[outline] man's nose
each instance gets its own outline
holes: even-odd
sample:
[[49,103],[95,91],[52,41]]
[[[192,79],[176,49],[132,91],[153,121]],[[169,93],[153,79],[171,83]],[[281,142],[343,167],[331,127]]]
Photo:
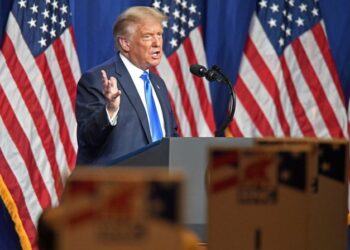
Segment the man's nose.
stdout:
[[160,36],[154,36],[153,39],[153,45],[156,46],[161,46],[162,42],[162,37]]

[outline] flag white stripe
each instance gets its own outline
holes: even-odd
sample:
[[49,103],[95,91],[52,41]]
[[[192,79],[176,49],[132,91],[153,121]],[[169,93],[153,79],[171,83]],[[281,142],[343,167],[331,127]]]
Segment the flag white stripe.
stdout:
[[170,94],[175,106],[175,111],[179,120],[179,124],[178,125],[181,129],[183,136],[191,136],[191,131],[187,117],[183,108],[180,90],[179,90],[178,86],[174,72],[164,55],[161,60],[161,62],[157,67],[159,74],[163,79],[167,87],[168,93]]
[[291,73],[291,77],[299,99],[305,111],[306,115],[311,123],[315,131],[317,137],[331,137],[323,119],[318,106],[307,83],[306,83],[293,50],[291,46],[286,48],[284,53],[286,58],[287,66]]
[[250,91],[261,111],[265,116],[270,125],[273,130],[275,136],[283,136],[284,134],[281,128],[276,111],[274,100],[273,100],[258,76],[245,55],[243,55],[241,65],[241,77],[244,83],[247,87],[248,91]]
[[48,61],[49,61],[48,65],[50,69],[50,71],[54,81],[55,87],[60,98],[60,103],[62,108],[64,112],[65,120],[69,128],[75,128],[71,130],[76,130],[76,123],[75,119],[74,110],[72,110],[71,99],[65,84],[64,83],[64,77],[61,70],[56,54],[53,48],[53,45],[51,45],[45,50],[45,55]]
[[[64,33],[60,37],[62,41],[64,46],[65,52],[70,63],[70,66],[76,85],[79,80],[81,76],[80,66],[76,48],[75,49],[73,38],[69,29],[66,29]],[[76,119],[74,115],[75,114],[75,110],[71,110],[70,107],[66,110],[64,107],[63,109],[65,114],[66,120],[66,124],[68,124],[68,126],[70,134],[70,138],[74,148],[74,149],[76,153],[78,149],[77,136],[77,126]],[[67,113],[68,111],[68,116],[71,116],[68,119],[72,123],[67,123],[67,119],[66,111]],[[63,108],[63,106],[61,100],[61,104]]]
[[[34,225],[37,225],[38,219],[42,211],[41,207],[34,190],[33,191],[33,187],[28,180],[30,179],[25,163],[22,158],[18,151],[16,146],[7,132],[7,129],[4,124],[1,116],[0,119],[0,132],[1,138],[0,143],[0,147],[3,152],[4,156],[6,160],[10,166],[16,166],[15,168],[11,168],[12,172],[16,178],[19,184],[22,191],[29,214],[32,221]],[[17,209],[21,209],[20,207]]]
[[[191,41],[192,45],[198,64],[205,66],[207,66],[206,56],[203,42],[202,35],[199,30],[198,28],[190,32],[189,37]],[[210,104],[212,103],[210,91],[209,83],[205,78],[201,78],[203,79],[203,88],[204,88]]]
[[328,67],[319,48],[314,36],[312,32],[308,32],[301,36],[300,40],[311,63],[311,65],[316,65],[318,66],[313,68],[321,84],[329,102],[332,107],[334,113],[342,129],[344,135],[347,135],[347,123],[346,110],[334,82]]
[[188,93],[190,102],[194,113],[195,120],[195,124],[197,128],[198,136],[211,136],[212,134],[204,117],[203,112],[201,106],[200,99],[193,79],[193,75],[190,73],[189,69],[190,65],[189,65],[186,52],[185,52],[182,44],[178,49],[177,52],[179,59],[181,62],[180,66],[183,78],[187,93]]
[[51,44],[44,53],[50,63],[47,65],[50,70],[56,90],[59,96],[59,101],[63,111],[65,123],[69,129],[70,137],[73,144],[76,144],[76,140],[77,126],[76,122],[75,113],[72,108],[71,101],[68,91],[64,82],[64,77],[62,73],[54,50]]
[[66,54],[70,64],[70,68],[72,69],[72,73],[76,84],[78,82],[81,76],[80,66],[77,54],[77,52],[74,45],[73,39],[69,30],[70,29],[66,29],[62,34],[60,37],[61,40],[64,46],[65,51],[65,55]]

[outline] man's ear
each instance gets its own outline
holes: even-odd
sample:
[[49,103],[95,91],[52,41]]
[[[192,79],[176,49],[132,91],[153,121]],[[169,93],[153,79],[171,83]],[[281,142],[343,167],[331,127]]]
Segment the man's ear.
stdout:
[[119,43],[121,48],[122,48],[123,51],[128,52],[129,52],[130,48],[130,44],[128,40],[127,39],[123,37],[119,37],[118,40]]

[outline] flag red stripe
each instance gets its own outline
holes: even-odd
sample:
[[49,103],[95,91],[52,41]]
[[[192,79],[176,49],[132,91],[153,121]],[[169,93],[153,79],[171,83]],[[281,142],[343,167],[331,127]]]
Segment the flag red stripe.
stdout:
[[35,160],[31,147],[31,143],[26,136],[16,116],[14,111],[10,105],[6,95],[5,94],[2,87],[0,87],[0,98],[2,101],[2,105],[0,105],[0,113],[8,132],[16,146],[24,161],[26,165],[31,182],[39,202],[42,208],[46,208],[51,204],[51,200],[50,196]]
[[172,55],[168,57],[168,61],[171,67],[174,70],[174,74],[176,77],[179,89],[181,94],[182,104],[187,118],[189,123],[191,132],[191,136],[195,137],[198,136],[198,130],[197,132],[196,122],[193,109],[191,105],[190,98],[185,86],[184,81],[182,75],[179,58],[178,59],[177,53],[173,53]]
[[[210,130],[214,133],[215,131],[215,126],[214,117],[213,113],[212,106],[208,98],[207,93],[205,90],[204,85],[205,84],[202,78],[192,76],[198,93],[198,96],[200,100],[201,108],[203,115]],[[189,37],[187,37],[183,42],[183,46],[185,51],[190,65],[198,63],[196,59],[196,54],[195,56],[194,51],[192,43]]]
[[56,160],[56,146],[52,137],[50,129],[43,110],[41,106],[31,85],[26,72],[19,61],[16,55],[16,51],[10,39],[5,32],[3,46],[3,53],[5,60],[16,83],[17,87],[20,92],[25,103],[32,117],[43,145],[49,161],[54,179],[55,190],[59,198],[63,190],[63,184],[60,175],[58,164]]
[[75,112],[75,106],[76,90],[76,86],[75,81],[70,65],[68,58],[67,58],[63,43],[62,43],[61,39],[56,39],[56,40],[52,45],[56,54],[57,60],[59,64],[63,77],[64,82],[70,98],[73,112]]
[[317,104],[319,107],[320,112],[330,133],[332,137],[344,138],[344,134],[331,106],[317,75],[314,70],[312,65],[299,39],[297,39],[291,44],[293,49],[301,71],[306,81],[309,86]]
[[270,70],[261,56],[255,45],[249,36],[248,38],[246,46],[244,51],[250,63],[254,69],[260,80],[263,83],[273,100],[276,108],[278,119],[285,136],[290,136],[290,128],[284,113],[283,108],[280,97],[280,92],[276,81]]
[[64,150],[66,155],[69,166],[71,169],[74,167],[76,158],[76,153],[72,143],[68,128],[66,124],[62,107],[59,96],[57,92],[51,72],[48,66],[48,62],[44,52],[35,59],[39,69],[41,72],[44,79],[44,83],[50,96],[59,125],[59,131],[60,137],[62,141]]
[[237,96],[254,123],[260,132],[263,136],[274,136],[274,132],[265,115],[260,108],[256,101],[254,97],[249,91],[240,76],[238,76],[237,81],[235,88],[237,92]]
[[[175,119],[178,125],[179,123],[180,125],[179,120],[177,113],[175,112],[176,108],[175,110],[175,104],[170,94],[168,94],[170,103],[172,108]],[[179,136],[182,137],[183,135],[182,131],[180,126],[179,125],[177,131]]]
[[[0,149],[0,173],[4,180],[6,180],[6,184],[8,189],[11,194],[12,198],[15,202],[18,209],[19,216],[22,222],[25,231],[28,237],[30,242],[33,249],[35,249],[34,241],[36,243],[36,228],[32,220],[28,210],[22,190],[18,188],[20,185],[17,180],[3,154]],[[2,92],[1,88],[0,92]]]
[[302,105],[297,94],[297,92],[293,83],[292,77],[287,65],[285,57],[282,55],[280,58],[281,66],[283,74],[284,79],[289,96],[292,103],[294,114],[301,130],[304,136],[316,137],[316,134],[313,127],[310,122]]
[[335,67],[335,63],[332,56],[329,46],[326,35],[322,26],[320,22],[319,24],[315,25],[311,30],[314,35],[316,41],[325,61],[330,72],[336,87],[338,94],[342,101],[344,105],[344,107],[346,106],[345,102],[345,98],[343,93],[342,88],[337,71]]

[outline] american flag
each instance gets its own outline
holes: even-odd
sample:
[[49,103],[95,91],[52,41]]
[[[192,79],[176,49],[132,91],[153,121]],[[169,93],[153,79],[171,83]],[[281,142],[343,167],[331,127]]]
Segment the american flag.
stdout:
[[75,165],[77,147],[76,136],[76,123],[74,113],[74,107],[76,91],[76,83],[80,75],[80,68],[75,47],[68,0],[15,0],[9,15],[0,54],[0,147],[1,197],[10,213],[13,220],[23,249],[36,249],[36,229],[38,218],[44,209],[58,204],[65,181]]
[[155,0],[152,6],[168,16],[168,20],[163,23],[164,31],[164,49],[165,56],[156,68],[157,72],[164,80],[167,86],[172,106],[178,123],[180,135],[188,137],[209,137],[214,135],[215,129],[215,125],[211,97],[208,82],[200,78],[192,76],[189,70],[190,64],[200,64],[206,66],[206,56],[202,36],[202,11],[204,7],[202,1],[191,0],[187,1],[178,0],[174,1],[168,0],[161,1]]
[[253,15],[235,87],[237,98],[237,106],[234,120],[227,131],[234,136],[254,137],[275,136],[308,137],[348,138],[348,124],[344,97],[335,65],[330,50],[324,25],[319,6],[318,0],[257,0],[256,12]]

